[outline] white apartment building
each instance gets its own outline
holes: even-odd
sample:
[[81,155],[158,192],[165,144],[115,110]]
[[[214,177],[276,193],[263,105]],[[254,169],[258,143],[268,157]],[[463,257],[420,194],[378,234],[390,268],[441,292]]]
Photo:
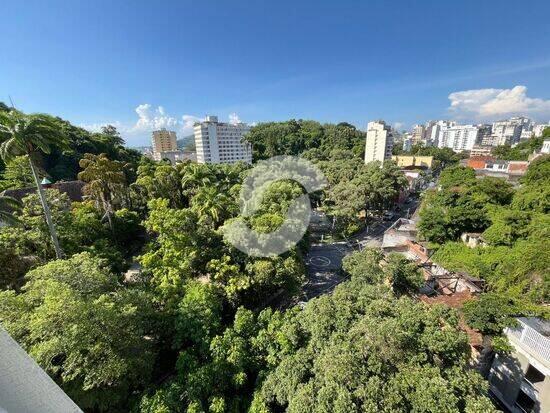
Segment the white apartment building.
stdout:
[[240,161],[248,163],[252,163],[252,148],[250,144],[243,141],[243,136],[250,130],[249,126],[244,123],[226,123],[218,122],[217,116],[207,116],[205,121],[194,124],[194,133],[197,157],[197,163],[234,163]]
[[539,413],[545,413],[550,411],[550,323],[541,319],[529,317],[517,319],[518,326],[504,330],[513,350],[510,355],[497,354],[492,364],[488,379],[491,391],[506,407],[511,413],[522,413],[526,412]]
[[541,149],[541,153],[544,154],[549,154],[550,152],[550,140],[544,140],[543,145]]
[[368,122],[365,151],[365,163],[376,161],[384,162],[386,160],[391,158],[393,146],[394,135],[391,127],[381,120],[379,121]]
[[512,145],[518,143],[522,136],[522,132],[525,131],[531,130],[532,126],[532,122],[529,118],[521,117],[512,117],[511,119],[494,122],[492,126],[492,134],[490,142],[486,142],[492,146],[507,145]]
[[535,137],[542,137],[543,133],[546,128],[550,128],[550,122],[547,124],[538,124],[533,127],[534,138]]
[[153,131],[152,136],[152,143],[153,153],[157,153],[174,151],[178,151],[177,144],[177,137],[175,131],[169,131],[163,128],[163,129],[157,131]]
[[438,136],[438,147],[443,148],[447,147],[452,149],[455,152],[460,152],[472,149],[477,142],[480,129],[480,126],[471,125],[453,125],[455,126],[442,127]]
[[439,120],[441,121],[433,122],[428,129],[430,134],[426,137],[429,141],[431,146],[439,146],[439,140],[442,130],[447,129],[451,127],[456,126],[456,122],[444,120]]

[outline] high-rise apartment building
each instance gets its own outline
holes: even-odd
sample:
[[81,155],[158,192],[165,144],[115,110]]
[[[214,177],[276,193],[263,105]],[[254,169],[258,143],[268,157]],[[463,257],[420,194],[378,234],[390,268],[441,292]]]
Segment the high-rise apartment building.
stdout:
[[521,117],[512,117],[511,119],[494,122],[492,126],[492,135],[490,143],[492,146],[507,145],[512,145],[519,142],[523,131],[532,129],[532,122],[529,118]]
[[388,159],[391,159],[393,144],[393,132],[390,126],[383,121],[379,121],[368,122],[365,151],[365,164],[374,161],[378,161],[383,162]]
[[244,123],[226,123],[218,122],[217,116],[207,116],[205,121],[194,124],[194,133],[197,156],[197,163],[234,163],[240,161],[248,163],[252,163],[252,149],[250,143],[243,141],[243,137],[250,129],[248,125]]
[[175,131],[169,131],[163,128],[163,129],[157,131],[153,131],[152,136],[152,141],[153,153],[159,153],[164,152],[177,151],[177,137]]
[[429,130],[429,134],[427,138],[431,146],[439,146],[439,141],[442,130],[455,126],[457,122],[444,120],[439,120],[441,121],[434,122],[430,126]]
[[471,125],[455,125],[450,127],[442,128],[438,137],[438,147],[442,148],[446,147],[451,148],[454,152],[459,152],[472,149],[477,142],[479,131],[480,130],[479,126]]
[[413,127],[413,130],[411,138],[412,142],[413,145],[421,143],[425,143],[425,137],[426,129],[424,125],[422,125],[418,124]]

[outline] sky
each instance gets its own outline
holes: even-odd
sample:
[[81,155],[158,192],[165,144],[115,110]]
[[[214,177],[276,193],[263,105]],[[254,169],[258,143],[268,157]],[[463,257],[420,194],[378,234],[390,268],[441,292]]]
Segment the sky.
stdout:
[[522,2],[504,0],[466,1],[285,1],[122,1],[27,1],[2,2],[0,22],[0,100],[9,104],[10,97],[19,110],[54,114],[93,131],[105,124],[115,124],[130,146],[148,145],[152,129],[167,127],[182,136],[192,133],[192,124],[209,113],[223,120],[254,122],[312,119],[322,122],[349,122],[364,130],[368,121],[380,118],[402,130],[431,119],[455,119],[464,123],[486,122],[518,114],[528,115],[539,122],[550,122],[550,4],[549,0]]

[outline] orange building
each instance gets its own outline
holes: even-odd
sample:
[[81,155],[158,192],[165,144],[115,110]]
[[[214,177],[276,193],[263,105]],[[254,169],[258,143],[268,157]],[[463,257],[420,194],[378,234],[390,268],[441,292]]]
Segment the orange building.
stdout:
[[473,157],[468,159],[467,166],[477,170],[479,169],[483,169],[486,167],[486,163],[489,161],[493,161],[496,159],[493,157],[487,156],[484,156],[480,157]]

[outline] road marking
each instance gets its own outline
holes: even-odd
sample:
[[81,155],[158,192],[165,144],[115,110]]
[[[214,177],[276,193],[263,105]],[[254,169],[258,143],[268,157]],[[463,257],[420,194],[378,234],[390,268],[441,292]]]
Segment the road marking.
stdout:
[[324,256],[314,256],[316,257],[311,257],[309,261],[310,263],[311,264],[318,267],[325,267],[330,265],[331,264],[331,260],[328,258]]

